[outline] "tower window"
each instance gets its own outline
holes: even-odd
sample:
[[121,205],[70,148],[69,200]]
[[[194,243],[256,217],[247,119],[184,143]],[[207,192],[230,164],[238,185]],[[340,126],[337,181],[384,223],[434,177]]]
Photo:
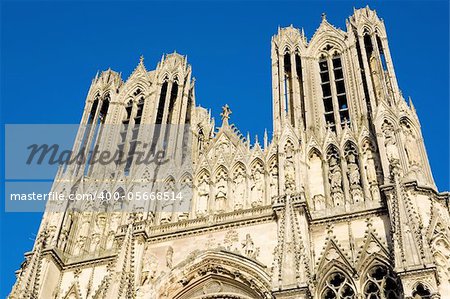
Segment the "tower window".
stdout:
[[[326,58],[322,58],[319,62],[319,66],[320,72],[322,93],[324,106],[325,122],[334,132],[336,128],[336,118],[339,118],[339,122],[343,127],[350,122],[349,110],[347,101],[342,62],[340,56],[335,56],[330,60]],[[335,90],[333,91],[331,84],[332,79],[334,83]],[[329,67],[330,63],[332,64],[332,73]]]
[[387,67],[386,60],[383,48],[381,40],[377,34],[376,38],[378,49],[380,54],[380,58],[383,69],[385,72],[387,69]]
[[334,75],[335,79],[336,92],[338,103],[339,114],[341,125],[343,126],[349,123],[350,121],[348,106],[347,102],[345,86],[343,73],[342,66],[341,58],[338,56],[333,58]]
[[329,69],[327,60],[323,59],[324,60],[319,61],[320,74],[321,80],[321,86],[322,90],[324,107],[325,115],[325,122],[334,132],[335,128],[335,121],[333,103],[331,88],[330,79]]

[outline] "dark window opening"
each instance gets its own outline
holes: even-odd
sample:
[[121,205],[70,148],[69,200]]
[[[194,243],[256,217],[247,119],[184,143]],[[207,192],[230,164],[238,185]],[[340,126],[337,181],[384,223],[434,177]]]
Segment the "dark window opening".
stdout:
[[367,56],[367,57],[369,60],[371,56],[373,51],[373,47],[370,35],[366,34],[364,36],[364,43]]
[[333,104],[330,80],[330,76],[328,66],[328,61],[324,60],[319,61],[320,74],[322,83],[321,83],[323,99],[324,108],[325,114],[324,113],[326,126],[329,127],[334,131],[335,129],[335,121]]
[[422,283],[418,284],[414,292],[413,293],[413,298],[416,299],[431,299],[431,293]]
[[164,109],[165,100],[167,92],[168,84],[167,80],[166,82],[163,83],[162,87],[159,101],[158,106],[156,120],[156,124],[161,124],[162,122],[163,115]]
[[336,81],[336,91],[338,95],[343,94],[345,94],[346,90],[345,92],[345,85],[343,79],[338,80],[340,81]]
[[333,58],[333,65],[334,69],[333,70],[335,78],[335,84],[337,96],[340,121],[342,127],[350,123],[350,119],[345,86],[341,58],[338,56]]
[[290,75],[291,73],[291,63],[290,54],[288,53],[287,52],[284,56],[284,69],[285,73]]
[[364,66],[362,58],[362,53],[360,45],[358,38],[356,38],[356,46],[358,58],[361,74],[364,94],[368,112],[370,118],[372,114],[372,109],[370,101],[369,93],[368,88],[366,77],[364,69]]
[[376,39],[377,43],[379,52],[380,54],[380,58],[383,69],[385,72],[387,69],[387,65],[385,55],[383,48],[382,42],[378,35],[377,34]]

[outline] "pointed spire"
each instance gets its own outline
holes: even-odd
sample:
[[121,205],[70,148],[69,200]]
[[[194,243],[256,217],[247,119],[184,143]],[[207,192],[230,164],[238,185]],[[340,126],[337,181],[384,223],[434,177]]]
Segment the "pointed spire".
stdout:
[[140,64],[143,64],[144,62],[144,57],[142,54],[140,57]]
[[265,129],[264,132],[264,142],[263,140],[264,144],[264,148],[265,150],[268,146],[268,136],[267,129]]
[[322,21],[327,21],[326,18],[326,14],[324,11],[321,15],[322,19]]

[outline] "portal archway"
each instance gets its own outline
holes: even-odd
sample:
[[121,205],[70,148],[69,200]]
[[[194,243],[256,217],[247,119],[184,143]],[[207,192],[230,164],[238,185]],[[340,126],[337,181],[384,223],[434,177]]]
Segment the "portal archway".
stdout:
[[200,252],[194,257],[189,257],[183,262],[176,266],[168,276],[160,288],[160,298],[187,299],[261,299],[271,298],[270,285],[270,276],[266,271],[266,267],[256,261],[250,259],[241,255],[223,250],[207,250],[209,251]]

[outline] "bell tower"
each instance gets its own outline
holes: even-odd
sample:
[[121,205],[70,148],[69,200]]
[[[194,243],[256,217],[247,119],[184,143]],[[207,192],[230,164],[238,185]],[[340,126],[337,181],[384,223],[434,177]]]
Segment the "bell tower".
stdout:
[[304,130],[306,125],[305,114],[305,88],[304,71],[302,65],[301,53],[304,49],[306,40],[303,32],[292,26],[278,29],[278,34],[272,38],[272,73],[273,95],[273,126],[275,135],[279,135],[284,125],[289,124],[295,131],[300,132]]

